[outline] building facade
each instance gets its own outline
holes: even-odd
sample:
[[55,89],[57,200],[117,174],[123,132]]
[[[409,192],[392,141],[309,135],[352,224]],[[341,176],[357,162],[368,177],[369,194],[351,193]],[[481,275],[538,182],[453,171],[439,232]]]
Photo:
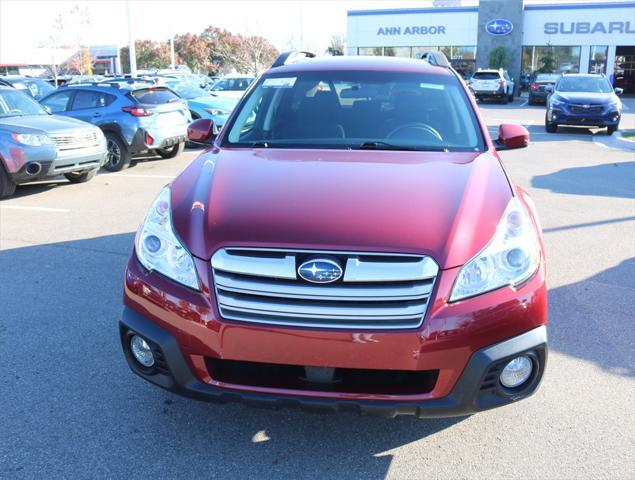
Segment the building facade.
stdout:
[[460,73],[467,77],[478,68],[488,68],[489,54],[494,47],[501,46],[507,51],[509,74],[516,79],[525,80],[535,71],[555,73],[567,72],[604,73],[615,83],[629,93],[635,93],[635,1],[530,4],[519,0],[481,0],[478,6],[459,6],[378,10],[348,11],[347,28],[347,54],[352,55],[375,55],[400,56],[416,58],[429,49],[441,49]]

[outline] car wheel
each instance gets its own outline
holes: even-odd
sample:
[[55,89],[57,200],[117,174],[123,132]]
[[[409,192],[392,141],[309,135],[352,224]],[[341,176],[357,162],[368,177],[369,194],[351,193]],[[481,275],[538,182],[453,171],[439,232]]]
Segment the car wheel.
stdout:
[[611,125],[607,127],[607,135],[611,135],[618,130],[618,125]]
[[15,193],[16,185],[11,179],[5,169],[1,161],[0,162],[0,198],[12,196]]
[[514,101],[514,97],[513,92],[508,95],[508,102],[510,102],[510,103]]
[[64,174],[67,180],[72,183],[84,183],[89,181],[94,178],[98,170],[99,169],[94,169],[89,171],[77,172],[72,172]]
[[527,104],[530,105],[530,106],[535,104],[535,101],[531,98],[533,97],[529,97],[528,100]]
[[107,141],[107,158],[106,162],[103,166],[106,170],[115,172],[127,167],[130,163],[130,154],[125,145],[118,135],[113,133],[107,132],[105,134]]
[[184,151],[185,142],[179,142],[179,143],[171,147],[156,150],[157,154],[161,156],[162,158],[167,159],[174,158]]
[[556,133],[557,131],[557,124],[556,124],[549,122],[547,117],[545,117],[545,128],[546,132],[551,133]]

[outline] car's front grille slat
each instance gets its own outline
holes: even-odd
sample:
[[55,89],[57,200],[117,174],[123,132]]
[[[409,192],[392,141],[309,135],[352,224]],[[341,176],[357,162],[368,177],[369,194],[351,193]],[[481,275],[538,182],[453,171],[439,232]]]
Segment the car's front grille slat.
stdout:
[[[378,329],[418,328],[423,321],[438,270],[436,263],[428,256],[349,252],[229,248],[219,250],[212,258],[216,297],[221,315],[225,319],[246,322],[278,325],[335,328]],[[330,258],[345,266],[342,278],[336,282],[325,284],[310,283],[298,277],[296,270],[303,260],[315,257]]]
[[605,110],[603,105],[584,105],[570,104],[569,109],[572,113],[579,114],[596,114],[601,113]]
[[87,132],[83,131],[71,133],[59,134],[50,134],[51,138],[56,146],[60,150],[71,150],[93,146],[98,144],[98,133],[92,130]]

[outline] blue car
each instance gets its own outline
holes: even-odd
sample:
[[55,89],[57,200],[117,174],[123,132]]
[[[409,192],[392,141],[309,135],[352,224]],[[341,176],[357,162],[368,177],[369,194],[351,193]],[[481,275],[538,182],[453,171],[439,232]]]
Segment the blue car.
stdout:
[[193,120],[203,118],[212,119],[214,123],[214,127],[217,133],[224,124],[238,102],[238,99],[228,98],[216,96],[194,85],[176,80],[176,81],[168,80],[163,83],[177,93],[182,98],[186,100]]
[[187,127],[191,120],[190,113],[184,100],[167,87],[132,80],[128,82],[118,82],[65,86],[60,88],[40,101],[51,113],[86,121],[101,128],[107,140],[108,158],[104,168],[111,171],[117,171],[128,166],[134,153],[153,152],[164,158],[173,158],[183,151],[187,134]]
[[608,80],[604,75],[590,74],[565,74],[557,82],[552,93],[547,99],[547,110],[545,120],[545,130],[550,133],[555,133],[559,125],[597,127],[606,127],[608,136],[618,130],[622,111],[622,103],[618,97],[623,91],[619,88],[613,88]]

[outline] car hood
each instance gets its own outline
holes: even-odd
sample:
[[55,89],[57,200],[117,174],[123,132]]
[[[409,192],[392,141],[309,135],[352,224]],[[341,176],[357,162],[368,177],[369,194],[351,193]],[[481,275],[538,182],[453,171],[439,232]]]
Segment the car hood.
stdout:
[[199,97],[190,99],[188,99],[188,103],[192,105],[198,106],[202,108],[205,107],[228,110],[228,111],[232,111],[238,102],[238,99],[230,98],[218,97],[210,95],[210,96]]
[[613,98],[613,94],[609,93],[576,92],[558,92],[557,96],[564,101],[577,104],[604,104],[609,102]]
[[77,130],[83,128],[95,128],[91,125],[78,119],[54,115],[28,115],[26,116],[17,116],[0,118],[0,126],[8,128],[17,133],[27,133],[35,131],[42,131],[46,133],[55,133],[66,132],[70,130]]
[[208,260],[217,249],[226,246],[249,246],[427,254],[432,256],[443,269],[462,265],[484,247],[491,238],[512,194],[511,187],[498,159],[489,153],[425,153],[421,152],[259,149],[211,149],[195,160],[172,184],[172,203],[174,228],[189,250],[198,257]]

